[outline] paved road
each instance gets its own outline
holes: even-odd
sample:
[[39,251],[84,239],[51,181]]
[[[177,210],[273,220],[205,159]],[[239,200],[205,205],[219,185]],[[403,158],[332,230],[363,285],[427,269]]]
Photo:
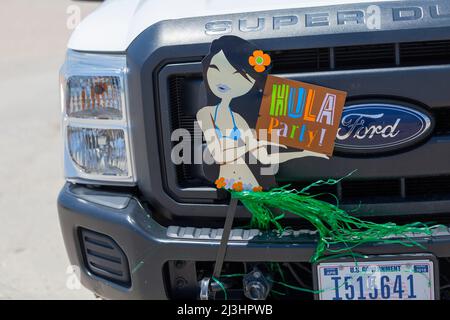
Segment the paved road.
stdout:
[[65,47],[71,31],[67,27],[67,7],[76,3],[80,8],[83,17],[100,4],[83,1],[77,2],[66,0],[1,0],[0,5],[0,184],[0,299],[89,299],[94,296],[85,289],[69,290],[66,285],[67,278],[66,271],[69,264],[61,237],[56,210],[56,198],[63,181],[60,130],[60,115],[58,77],[58,70],[64,58]]

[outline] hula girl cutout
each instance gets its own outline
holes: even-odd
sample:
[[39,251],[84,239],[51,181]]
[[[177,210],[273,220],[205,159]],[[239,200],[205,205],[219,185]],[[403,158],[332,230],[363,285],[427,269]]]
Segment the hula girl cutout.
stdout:
[[197,114],[197,120],[206,140],[208,150],[219,167],[219,174],[213,179],[218,189],[224,188],[239,191],[249,190],[258,191],[275,186],[275,180],[273,175],[261,175],[261,166],[274,165],[294,159],[306,157],[316,157],[328,159],[327,155],[306,150],[300,151],[269,152],[268,148],[286,149],[287,147],[274,141],[259,139],[253,130],[263,95],[264,86],[271,66],[271,57],[250,43],[236,36],[224,36],[213,41],[209,53],[202,62],[207,96],[207,105],[199,110]]
[[[319,180],[300,190],[291,189],[287,186],[275,188],[274,175],[261,175],[261,165],[272,165],[303,157],[315,157],[327,159],[332,154],[346,96],[346,92],[268,75],[271,64],[270,57],[247,41],[234,36],[225,36],[213,42],[209,53],[203,61],[203,74],[207,91],[207,105],[198,111],[197,120],[206,140],[208,149],[219,169],[212,178],[218,188],[230,191],[232,201],[240,201],[252,214],[251,226],[264,230],[274,228],[281,232],[285,230],[281,222],[283,216],[278,211],[287,212],[309,221],[318,230],[318,245],[310,262],[316,262],[326,255],[347,254],[357,258],[351,249],[372,241],[410,246],[421,244],[408,237],[409,232],[431,235],[433,229],[440,226],[428,226],[418,222],[400,226],[392,223],[380,224],[365,221],[351,215],[335,205],[318,199],[309,190],[321,185],[333,185],[342,180],[333,179]],[[285,149],[285,145],[302,151],[268,152],[274,147]],[[260,128],[269,130],[265,140],[260,132]],[[278,137],[279,141],[273,141],[270,137]],[[251,128],[258,128],[256,134]],[[241,192],[250,190],[260,192]]]

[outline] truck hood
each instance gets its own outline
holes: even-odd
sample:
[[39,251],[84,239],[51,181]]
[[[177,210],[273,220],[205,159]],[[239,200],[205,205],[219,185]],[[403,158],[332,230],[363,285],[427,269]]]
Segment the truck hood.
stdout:
[[283,9],[313,7],[354,3],[369,3],[386,2],[392,0],[305,0],[301,1],[295,0],[254,0],[236,1],[230,5],[230,1],[218,0],[195,0],[191,1],[181,0],[107,0],[95,11],[80,23],[73,33],[68,45],[69,49],[84,51],[109,52],[124,52],[135,38],[148,27],[160,21],[192,17],[209,16],[247,12],[252,12]]

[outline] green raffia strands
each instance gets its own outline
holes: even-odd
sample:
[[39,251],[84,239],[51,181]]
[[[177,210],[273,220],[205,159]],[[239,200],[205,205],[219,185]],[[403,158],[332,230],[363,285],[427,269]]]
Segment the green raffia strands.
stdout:
[[223,292],[224,296],[224,300],[228,300],[228,298],[227,291],[225,287],[218,279],[213,276],[212,275],[212,280],[219,285],[219,286]]
[[349,255],[355,258],[362,256],[353,253],[352,249],[364,244],[372,242],[391,244],[398,244],[409,247],[418,246],[424,248],[421,244],[408,237],[407,233],[420,233],[431,235],[432,229],[439,226],[431,227],[423,223],[418,222],[400,226],[394,223],[379,224],[362,220],[349,214],[338,207],[338,200],[336,205],[316,199],[320,195],[312,195],[307,192],[313,187],[323,185],[330,185],[335,184],[341,180],[330,179],[325,181],[321,180],[314,183],[299,191],[292,189],[287,186],[272,189],[272,190],[259,192],[245,191],[240,192],[229,190],[232,197],[239,200],[252,213],[251,226],[263,230],[269,230],[275,228],[280,234],[287,229],[281,223],[285,213],[279,214],[274,213],[273,209],[278,209],[286,213],[291,213],[308,221],[316,228],[319,234],[317,248],[310,262],[316,262],[324,259],[328,253],[335,256]]

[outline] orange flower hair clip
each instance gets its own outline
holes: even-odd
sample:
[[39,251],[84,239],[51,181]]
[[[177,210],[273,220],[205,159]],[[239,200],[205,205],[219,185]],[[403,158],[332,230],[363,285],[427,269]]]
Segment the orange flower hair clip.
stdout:
[[271,62],[271,59],[269,55],[265,53],[261,50],[254,50],[253,55],[249,57],[249,64],[254,67],[255,71],[258,72],[264,72],[267,66],[269,66]]

